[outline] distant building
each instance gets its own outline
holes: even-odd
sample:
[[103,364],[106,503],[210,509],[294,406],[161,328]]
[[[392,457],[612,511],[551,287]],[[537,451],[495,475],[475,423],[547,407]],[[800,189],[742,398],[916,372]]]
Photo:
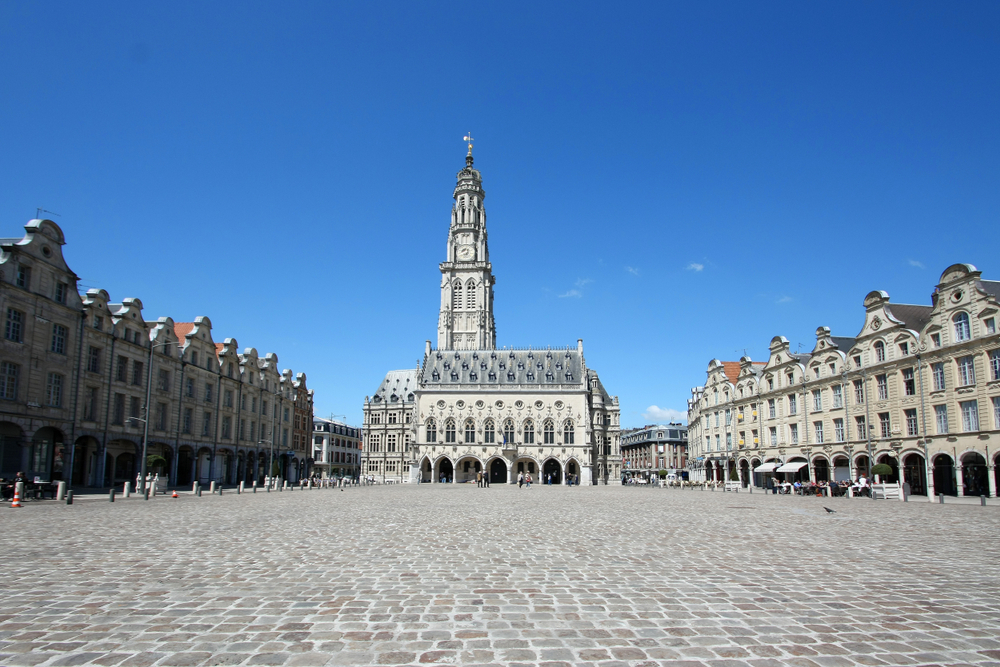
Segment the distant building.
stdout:
[[389,372],[374,395],[365,399],[365,450],[362,473],[399,481],[460,483],[474,481],[481,471],[494,483],[515,483],[521,473],[563,485],[569,480],[583,485],[620,483],[619,400],[606,391],[595,370],[587,365],[581,339],[573,347],[497,348],[493,304],[495,279],[489,253],[481,173],[474,168],[470,145],[465,168],[458,172],[444,261],[440,263],[437,349],[427,340],[420,369]]
[[648,479],[651,475],[655,476],[661,469],[675,474],[682,473],[686,475],[687,457],[687,427],[676,422],[664,425],[648,425],[640,428],[626,429],[621,432],[622,470],[625,476],[638,476]]
[[313,417],[313,438],[312,451],[313,467],[319,477],[357,477],[359,473],[362,438],[362,429],[335,420]]

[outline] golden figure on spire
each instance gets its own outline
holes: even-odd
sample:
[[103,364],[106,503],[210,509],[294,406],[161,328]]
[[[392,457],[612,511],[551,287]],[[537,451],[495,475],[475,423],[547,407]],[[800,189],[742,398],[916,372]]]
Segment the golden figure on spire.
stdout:
[[473,139],[471,131],[462,139],[468,143],[468,155],[471,156],[473,147]]

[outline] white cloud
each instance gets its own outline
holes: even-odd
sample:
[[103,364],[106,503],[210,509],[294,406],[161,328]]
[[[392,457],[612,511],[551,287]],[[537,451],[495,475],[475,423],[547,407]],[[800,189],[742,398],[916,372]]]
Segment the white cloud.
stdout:
[[582,292],[576,289],[572,289],[567,292],[557,296],[560,298],[568,298],[566,297],[581,298],[582,296]]
[[575,282],[576,288],[581,288],[588,284],[593,283],[594,280],[587,278],[580,278]]
[[915,267],[920,269],[924,269],[925,265],[922,263],[918,261],[913,259],[909,259],[908,262],[910,266]]
[[633,267],[629,266],[626,266],[625,269],[627,272],[633,275],[638,276],[640,272],[638,268]]
[[788,303],[793,301],[793,298],[789,296],[785,295],[777,299],[776,303],[781,304]]
[[693,262],[686,267],[687,270],[692,270],[696,272],[701,272],[704,268],[705,265]]
[[668,408],[661,408],[656,405],[650,405],[642,415],[645,419],[651,422],[669,422],[674,421],[687,422],[687,411],[680,411]]

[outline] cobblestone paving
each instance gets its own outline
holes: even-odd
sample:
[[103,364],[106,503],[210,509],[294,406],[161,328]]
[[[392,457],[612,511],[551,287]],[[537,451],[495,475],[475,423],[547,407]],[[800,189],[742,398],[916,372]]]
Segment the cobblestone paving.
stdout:
[[31,503],[25,509],[0,509],[0,544],[4,558],[0,620],[0,665],[390,665],[403,664],[602,665],[664,665],[845,667],[851,665],[1000,665],[1000,512],[999,508],[615,487],[536,487],[406,486],[364,488],[103,502]]

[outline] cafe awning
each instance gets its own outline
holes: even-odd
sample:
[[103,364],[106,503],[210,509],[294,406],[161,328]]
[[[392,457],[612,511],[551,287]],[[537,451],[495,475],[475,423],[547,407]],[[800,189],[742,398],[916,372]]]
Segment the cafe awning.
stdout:
[[770,472],[774,471],[777,466],[776,463],[769,462],[761,465],[755,468],[753,472],[758,473],[763,473]]
[[807,462],[803,461],[798,461],[796,462],[790,462],[785,464],[778,468],[777,468],[776,472],[785,473],[790,473],[797,472],[801,468],[807,465]]

